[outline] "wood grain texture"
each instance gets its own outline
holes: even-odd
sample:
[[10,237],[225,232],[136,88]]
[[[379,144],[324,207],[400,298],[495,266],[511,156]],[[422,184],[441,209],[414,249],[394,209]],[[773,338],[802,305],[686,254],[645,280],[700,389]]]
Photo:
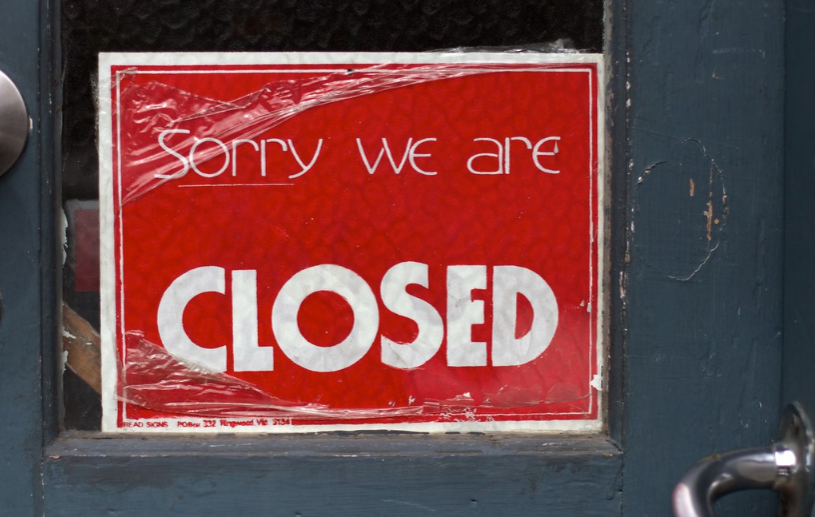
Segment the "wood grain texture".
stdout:
[[0,20],[0,69],[16,83],[24,98],[34,127],[22,156],[15,166],[0,179],[0,302],[2,309],[0,328],[0,406],[2,417],[0,421],[0,515],[23,516],[38,514],[42,496],[39,470],[43,439],[43,411],[41,361],[43,313],[42,303],[43,249],[41,245],[42,211],[42,192],[48,190],[40,174],[39,34],[40,4],[21,0],[9,0],[3,4]]
[[63,304],[62,318],[63,324],[62,347],[67,354],[66,366],[73,371],[97,393],[101,393],[101,339],[99,335],[91,325],[68,306]]
[[46,492],[45,509],[47,515],[77,516],[94,515],[138,516],[149,515],[376,515],[494,515],[607,516],[620,514],[619,486],[622,462],[620,452],[604,440],[582,438],[565,440],[549,437],[424,436],[370,434],[358,436],[277,437],[273,439],[188,439],[182,437],[144,440],[63,440],[48,448],[45,468]]
[[[783,73],[783,2],[703,0],[682,2],[634,0],[625,3],[628,71],[627,156],[627,223],[628,263],[623,280],[627,331],[624,355],[624,514],[634,516],[669,515],[671,489],[680,475],[696,461],[716,451],[769,444],[775,436],[780,413],[782,295]],[[725,500],[719,515],[774,515],[773,498],[766,493],[757,492]]]

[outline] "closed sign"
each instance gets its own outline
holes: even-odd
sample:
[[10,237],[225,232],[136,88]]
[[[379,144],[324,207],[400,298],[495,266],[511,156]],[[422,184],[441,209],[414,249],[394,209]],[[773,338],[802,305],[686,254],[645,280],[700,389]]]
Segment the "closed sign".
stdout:
[[600,56],[575,54],[319,54],[103,54],[100,58],[100,201],[102,265],[103,429],[107,431],[218,432],[226,431],[274,432],[382,429],[426,431],[599,430],[602,418],[603,296],[603,87]]

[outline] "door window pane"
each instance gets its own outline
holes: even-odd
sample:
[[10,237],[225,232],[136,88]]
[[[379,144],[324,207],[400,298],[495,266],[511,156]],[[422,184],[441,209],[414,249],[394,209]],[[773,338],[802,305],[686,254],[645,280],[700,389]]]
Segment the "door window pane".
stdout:
[[567,2],[520,0],[456,2],[409,0],[394,2],[355,1],[341,2],[264,1],[186,2],[182,1],[110,2],[103,5],[85,0],[67,0],[62,3],[62,57],[64,83],[62,93],[62,160],[63,206],[66,228],[66,259],[63,275],[65,346],[68,353],[64,379],[64,424],[66,429],[99,430],[101,421],[99,331],[100,320],[97,113],[96,96],[97,58],[99,52],[208,51],[423,51],[460,47],[500,47],[545,50],[574,49],[587,52],[601,52],[603,4],[599,1]]

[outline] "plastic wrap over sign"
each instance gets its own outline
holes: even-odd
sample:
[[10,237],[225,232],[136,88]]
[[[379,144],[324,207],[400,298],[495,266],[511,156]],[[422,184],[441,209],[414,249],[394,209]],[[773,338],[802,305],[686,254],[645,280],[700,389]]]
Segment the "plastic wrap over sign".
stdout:
[[600,56],[575,54],[422,53],[418,54],[181,54],[101,54],[99,87],[103,430],[148,432],[299,431],[384,429],[426,431],[595,431],[602,424],[603,232],[603,87]]

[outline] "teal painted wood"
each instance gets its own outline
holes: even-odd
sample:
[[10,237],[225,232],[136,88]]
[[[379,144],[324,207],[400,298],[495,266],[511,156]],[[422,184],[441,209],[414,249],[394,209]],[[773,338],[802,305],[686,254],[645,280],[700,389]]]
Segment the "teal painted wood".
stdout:
[[[624,354],[624,514],[634,516],[670,515],[670,490],[682,472],[699,459],[716,451],[769,444],[775,436],[780,412],[782,296],[783,76],[783,1],[669,1],[633,0],[625,4],[629,92],[627,116],[627,172],[627,197],[626,239],[630,261],[624,276],[626,338]],[[719,515],[774,515],[773,496],[756,492],[726,499]]]
[[[201,513],[279,515],[424,515],[434,513],[457,515],[539,514],[604,516],[620,514],[621,453],[604,439],[565,439],[548,436],[530,437],[363,435],[358,437],[342,434],[317,438],[309,436],[260,438],[247,441],[225,436],[215,440],[187,439],[53,439],[58,402],[50,382],[58,365],[53,323],[54,258],[53,193],[48,181],[50,152],[41,153],[39,183],[27,192],[35,197],[37,219],[26,228],[40,247],[34,253],[36,273],[12,263],[8,277],[26,277],[28,295],[41,306],[29,308],[28,319],[18,316],[11,325],[13,335],[29,334],[33,344],[24,356],[29,366],[8,374],[9,384],[31,392],[26,400],[0,399],[2,410],[27,416],[24,424],[8,430],[10,437],[30,437],[24,448],[9,439],[11,450],[1,449],[21,467],[7,474],[14,481],[0,490],[0,498],[8,505],[0,515],[181,515]],[[50,84],[50,75],[43,70],[43,84]],[[49,445],[42,451],[43,431]],[[50,40],[44,39],[43,54]],[[41,359],[39,349],[47,351]]]
[[815,362],[815,232],[812,227],[815,216],[815,123],[815,40],[815,7],[810,0],[788,0],[787,5],[786,31],[785,168],[785,242],[784,361],[784,400],[801,400],[811,415],[815,413],[815,375],[811,372]]
[[58,439],[46,448],[43,473],[45,515],[231,515],[488,515],[607,516],[620,514],[622,454],[605,439],[495,436],[422,436],[375,434],[329,436],[261,437],[248,440],[226,436],[215,439],[152,439],[126,438],[101,440],[92,438]]
[[547,437],[429,436],[380,435],[317,437],[276,437],[272,439],[231,439],[63,440],[48,448],[45,469],[46,486],[45,515],[77,516],[96,515],[136,516],[151,515],[384,515],[391,516],[446,515],[485,515],[607,516],[620,514],[619,486],[622,464],[620,452],[602,439],[553,440]]
[[[22,167],[0,180],[0,286],[5,314],[0,324],[0,407],[7,419],[1,423],[0,515],[41,515],[61,515],[185,515],[189,514],[334,515],[669,515],[669,493],[680,472],[709,452],[770,442],[780,413],[781,237],[782,18],[779,5],[756,2],[630,2],[615,3],[612,21],[615,82],[614,148],[615,178],[615,252],[613,337],[611,435],[623,439],[624,455],[603,440],[381,435],[197,440],[175,439],[58,439],[46,448],[41,482],[39,474],[44,419],[47,438],[52,434],[53,398],[48,382],[42,399],[40,348],[54,351],[51,316],[53,238],[48,174],[42,171],[36,133]],[[39,5],[13,0],[0,23],[0,61],[36,100],[38,64],[25,53],[36,48]],[[729,500],[720,515],[773,515],[771,499],[755,493]],[[47,380],[56,361],[49,352],[41,363]],[[707,202],[711,201],[711,240],[707,240]]]
[[48,292],[53,293],[53,287],[43,289],[43,283],[48,281],[55,285],[47,272],[55,270],[46,257],[54,250],[40,239],[54,236],[49,224],[44,221],[43,214],[53,214],[51,207],[42,204],[50,198],[50,185],[41,166],[40,57],[40,3],[23,0],[8,0],[3,3],[0,19],[0,69],[14,81],[24,97],[33,126],[26,148],[17,164],[0,179],[0,313],[0,445],[0,515],[21,516],[40,514],[42,495],[40,464],[43,441],[43,413],[41,352],[44,340],[55,332],[55,325],[43,316],[54,312],[49,308],[44,308]]

